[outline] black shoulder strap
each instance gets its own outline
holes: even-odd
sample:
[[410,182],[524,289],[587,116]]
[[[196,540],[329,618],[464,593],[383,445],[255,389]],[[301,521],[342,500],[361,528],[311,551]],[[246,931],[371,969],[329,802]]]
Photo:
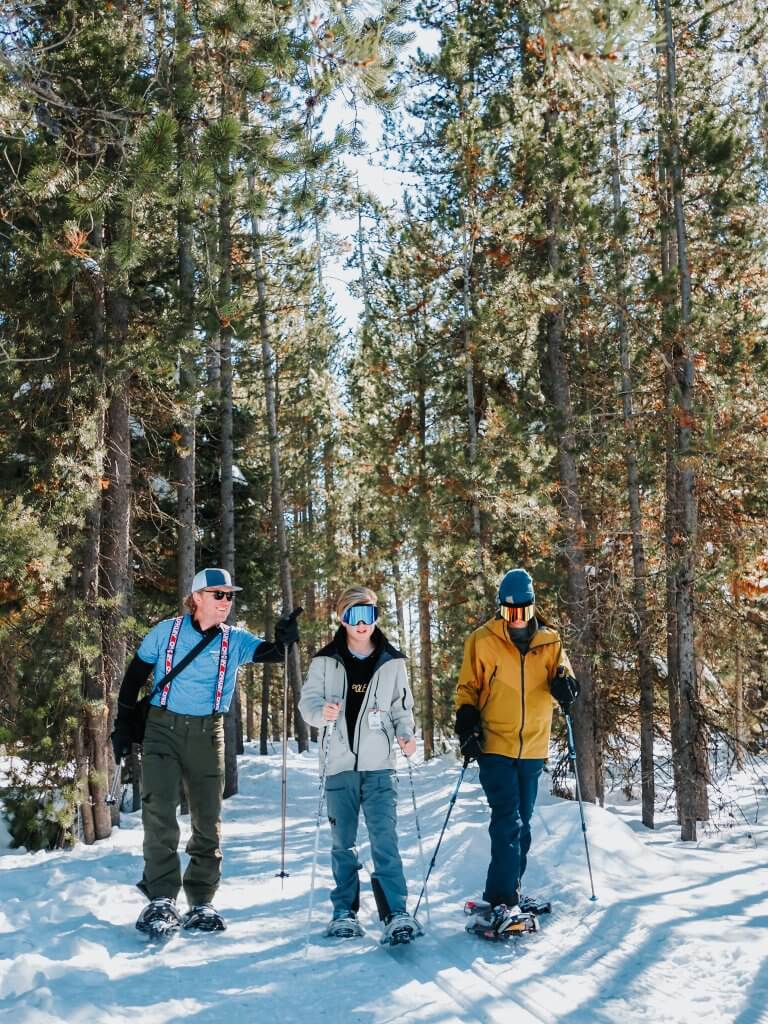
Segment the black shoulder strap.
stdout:
[[154,684],[153,688],[149,695],[149,700],[151,703],[152,698],[196,658],[217,636],[221,635],[221,630],[217,627],[206,632],[198,643],[187,655],[168,672],[165,677],[158,682]]

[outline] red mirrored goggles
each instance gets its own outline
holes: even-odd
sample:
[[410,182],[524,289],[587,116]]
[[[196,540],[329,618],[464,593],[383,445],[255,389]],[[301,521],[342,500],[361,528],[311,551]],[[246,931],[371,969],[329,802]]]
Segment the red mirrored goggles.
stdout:
[[530,621],[534,615],[535,605],[532,604],[520,606],[516,605],[501,604],[499,607],[499,614],[507,622],[518,620]]

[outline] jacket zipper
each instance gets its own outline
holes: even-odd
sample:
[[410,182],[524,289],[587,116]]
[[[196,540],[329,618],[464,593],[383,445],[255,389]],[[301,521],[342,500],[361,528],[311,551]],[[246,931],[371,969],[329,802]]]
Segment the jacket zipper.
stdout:
[[522,654],[518,650],[521,660],[521,725],[519,735],[520,744],[518,756],[518,759],[522,758],[523,746],[523,735],[525,723],[525,659],[526,655]]
[[[346,673],[341,662],[334,659],[336,664],[337,668],[343,672],[343,676],[342,691],[340,696],[340,700],[343,704],[346,694]],[[325,734],[329,725],[325,725],[323,733],[322,743],[324,746],[325,738]],[[324,695],[327,701],[327,694]]]

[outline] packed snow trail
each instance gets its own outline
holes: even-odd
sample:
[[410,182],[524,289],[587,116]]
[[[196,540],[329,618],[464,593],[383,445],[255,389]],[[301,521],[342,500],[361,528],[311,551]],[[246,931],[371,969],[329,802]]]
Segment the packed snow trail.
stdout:
[[[410,946],[384,949],[370,887],[368,843],[361,827],[363,938],[333,941],[321,937],[331,909],[328,823],[322,823],[312,932],[307,945],[306,927],[318,788],[316,753],[289,755],[286,879],[280,877],[280,754],[261,758],[250,749],[240,763],[241,794],[226,801],[224,815],[224,878],[215,904],[229,923],[226,933],[179,935],[149,948],[133,926],[144,900],[134,886],[142,869],[140,815],[124,814],[111,839],[67,852],[29,854],[5,849],[0,859],[0,1018],[23,1024],[123,1024],[131,1014],[145,1024],[271,1021],[280,1024],[316,1022],[461,1024],[702,1024],[768,1024],[768,827],[742,824],[693,846],[677,842],[678,827],[667,818],[655,833],[640,825],[637,803],[585,808],[598,902],[591,901],[577,804],[548,796],[545,775],[533,823],[534,838],[525,890],[552,899],[552,913],[541,919],[542,931],[498,945],[464,934],[463,901],[481,893],[488,856],[487,809],[474,764],[467,772],[428,887],[432,926]],[[452,756],[413,768],[425,858],[430,859],[460,767]],[[400,761],[400,845],[413,906],[422,881],[407,766]],[[762,821],[768,802],[754,808]]]

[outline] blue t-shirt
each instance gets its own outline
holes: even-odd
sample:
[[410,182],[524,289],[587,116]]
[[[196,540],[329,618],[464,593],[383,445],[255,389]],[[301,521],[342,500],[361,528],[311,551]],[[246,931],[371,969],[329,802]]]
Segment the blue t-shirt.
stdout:
[[[172,680],[166,706],[168,710],[182,715],[201,716],[213,714],[221,647],[221,637],[216,637]],[[234,627],[230,629],[228,655],[220,711],[226,713],[232,699],[239,667],[250,661],[262,641],[248,631]],[[166,619],[154,626],[143,640],[137,652],[141,660],[154,666],[154,686],[165,677],[165,656],[175,619]],[[193,625],[191,615],[185,615],[177,640],[173,661],[175,666],[202,640],[202,633]],[[159,688],[150,701],[153,706],[160,706],[161,690]]]

